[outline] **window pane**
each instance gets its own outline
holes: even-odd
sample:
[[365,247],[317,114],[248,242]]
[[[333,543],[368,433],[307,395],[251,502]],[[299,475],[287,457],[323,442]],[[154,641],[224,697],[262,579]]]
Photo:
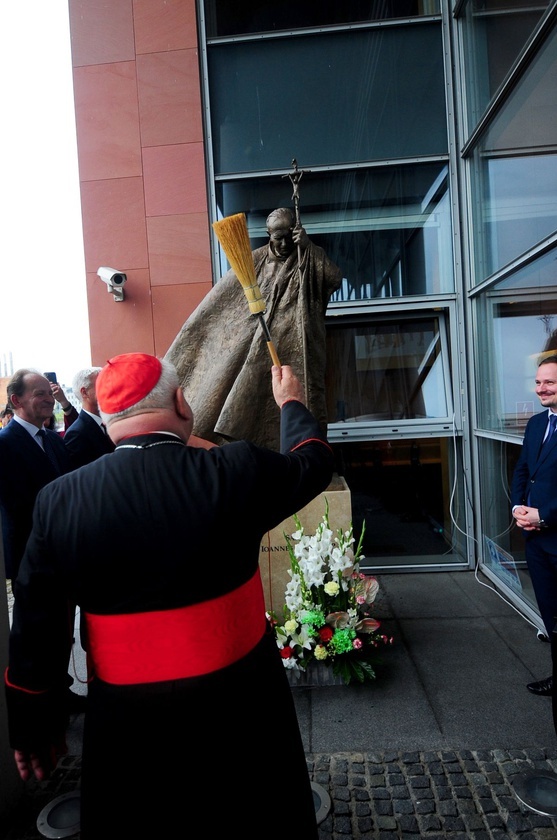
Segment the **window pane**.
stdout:
[[474,191],[476,198],[472,205],[477,218],[475,227],[480,233],[475,243],[476,276],[478,283],[529,249],[557,228],[557,156],[554,151],[557,134],[557,111],[555,107],[555,92],[557,88],[557,30],[550,37],[482,138],[474,154]]
[[524,538],[522,532],[512,525],[513,521],[508,497],[510,484],[516,463],[520,453],[520,445],[499,441],[478,439],[480,489],[484,564],[496,578],[508,587],[516,595],[518,600],[526,603],[535,613],[539,613],[524,554]]
[[435,14],[439,14],[439,0],[341,0],[318,0],[285,0],[285,2],[262,3],[258,0],[205,0],[208,37],[224,36],[266,31],[290,30],[297,28],[333,25]]
[[215,174],[285,169],[295,157],[301,166],[325,165],[448,153],[441,26],[436,22],[413,26],[390,27],[380,30],[357,30],[296,37],[214,44],[208,48],[208,58]]
[[480,282],[531,248],[557,228],[557,155],[551,155],[484,158],[482,165],[485,179],[483,199],[473,203],[474,210],[482,216],[482,237],[476,244],[476,280]]
[[[557,279],[554,268],[557,252],[553,250],[515,274],[513,284],[508,280],[483,295],[477,304],[478,322],[478,366],[477,375],[478,425],[485,430],[511,432],[522,436],[527,419],[542,409],[533,387],[539,354],[557,350]],[[531,292],[522,296],[502,294],[500,289],[517,288],[519,278],[524,282],[523,289]],[[538,278],[548,280],[552,274],[553,283],[536,286]]]
[[[448,187],[448,169],[444,162],[332,173],[304,173],[299,184],[301,222],[312,240],[322,247],[343,272],[343,285],[332,301],[347,301],[449,292],[454,290],[450,205]],[[287,178],[218,182],[216,186],[219,217],[246,211],[252,248],[266,244],[265,218],[275,207],[292,206],[292,186]],[[223,260],[218,274],[224,274],[227,265]]]
[[557,260],[557,253],[555,249],[551,250],[511,274],[503,280],[497,283],[496,290],[516,289],[533,290],[544,288],[552,288],[554,295],[557,291],[557,276],[555,268],[555,264]]
[[470,0],[465,5],[462,17],[463,23],[463,53],[466,71],[466,91],[471,131],[476,124],[511,67],[549,4],[535,0]]
[[465,562],[464,518],[465,502],[461,461],[460,441],[435,437],[423,439],[409,437],[404,440],[382,440],[333,444],[339,474],[343,475],[350,490],[353,521],[356,534],[365,526],[362,569],[377,571],[399,567],[452,564]]
[[349,421],[391,420],[447,417],[449,413],[445,365],[438,318],[428,317],[393,321],[353,322],[349,319],[343,318],[327,325],[327,410],[329,423]]

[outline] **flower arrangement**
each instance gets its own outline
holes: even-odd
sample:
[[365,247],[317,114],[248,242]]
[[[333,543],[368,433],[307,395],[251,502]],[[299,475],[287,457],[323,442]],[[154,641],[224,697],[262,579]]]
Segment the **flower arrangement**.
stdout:
[[365,521],[355,553],[353,547],[355,542],[352,523],[348,531],[337,530],[336,535],[329,526],[329,508],[326,502],[326,511],[313,536],[306,536],[298,516],[293,516],[297,529],[291,536],[285,535],[291,562],[290,579],[286,587],[282,621],[274,613],[269,616],[285,668],[304,671],[313,660],[330,665],[335,676],[340,676],[346,685],[355,680],[361,682],[375,678],[374,665],[380,661],[378,649],[393,642],[392,638],[380,633],[380,622],[370,616],[370,610],[380,587],[375,577],[365,575],[359,571],[365,527]]

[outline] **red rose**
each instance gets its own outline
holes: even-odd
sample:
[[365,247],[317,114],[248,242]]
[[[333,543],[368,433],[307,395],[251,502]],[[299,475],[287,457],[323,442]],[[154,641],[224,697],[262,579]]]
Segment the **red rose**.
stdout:
[[291,658],[293,654],[293,651],[291,647],[287,646],[284,647],[280,649],[280,654],[282,658],[287,659]]
[[333,632],[332,628],[328,626],[323,626],[318,632],[319,637],[321,641],[325,644],[332,638]]

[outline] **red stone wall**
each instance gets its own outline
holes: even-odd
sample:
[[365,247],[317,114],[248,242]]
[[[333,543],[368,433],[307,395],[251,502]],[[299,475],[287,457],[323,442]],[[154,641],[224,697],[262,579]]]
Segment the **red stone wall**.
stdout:
[[[212,286],[195,2],[188,0],[69,0],[74,89],[92,363],[100,366],[115,353],[139,351],[163,355],[189,314]],[[127,273],[124,302],[116,302],[96,273],[99,266],[109,266]]]

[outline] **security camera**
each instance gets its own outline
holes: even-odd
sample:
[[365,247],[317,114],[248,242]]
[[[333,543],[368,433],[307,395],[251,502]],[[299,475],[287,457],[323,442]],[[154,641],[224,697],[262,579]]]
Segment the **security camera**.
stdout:
[[120,287],[126,282],[127,278],[126,274],[110,267],[100,267],[97,272],[98,276],[109,286]]
[[98,268],[97,274],[100,278],[107,286],[108,292],[113,294],[116,301],[122,301],[124,298],[123,286],[127,280],[126,274],[116,269],[104,266]]

